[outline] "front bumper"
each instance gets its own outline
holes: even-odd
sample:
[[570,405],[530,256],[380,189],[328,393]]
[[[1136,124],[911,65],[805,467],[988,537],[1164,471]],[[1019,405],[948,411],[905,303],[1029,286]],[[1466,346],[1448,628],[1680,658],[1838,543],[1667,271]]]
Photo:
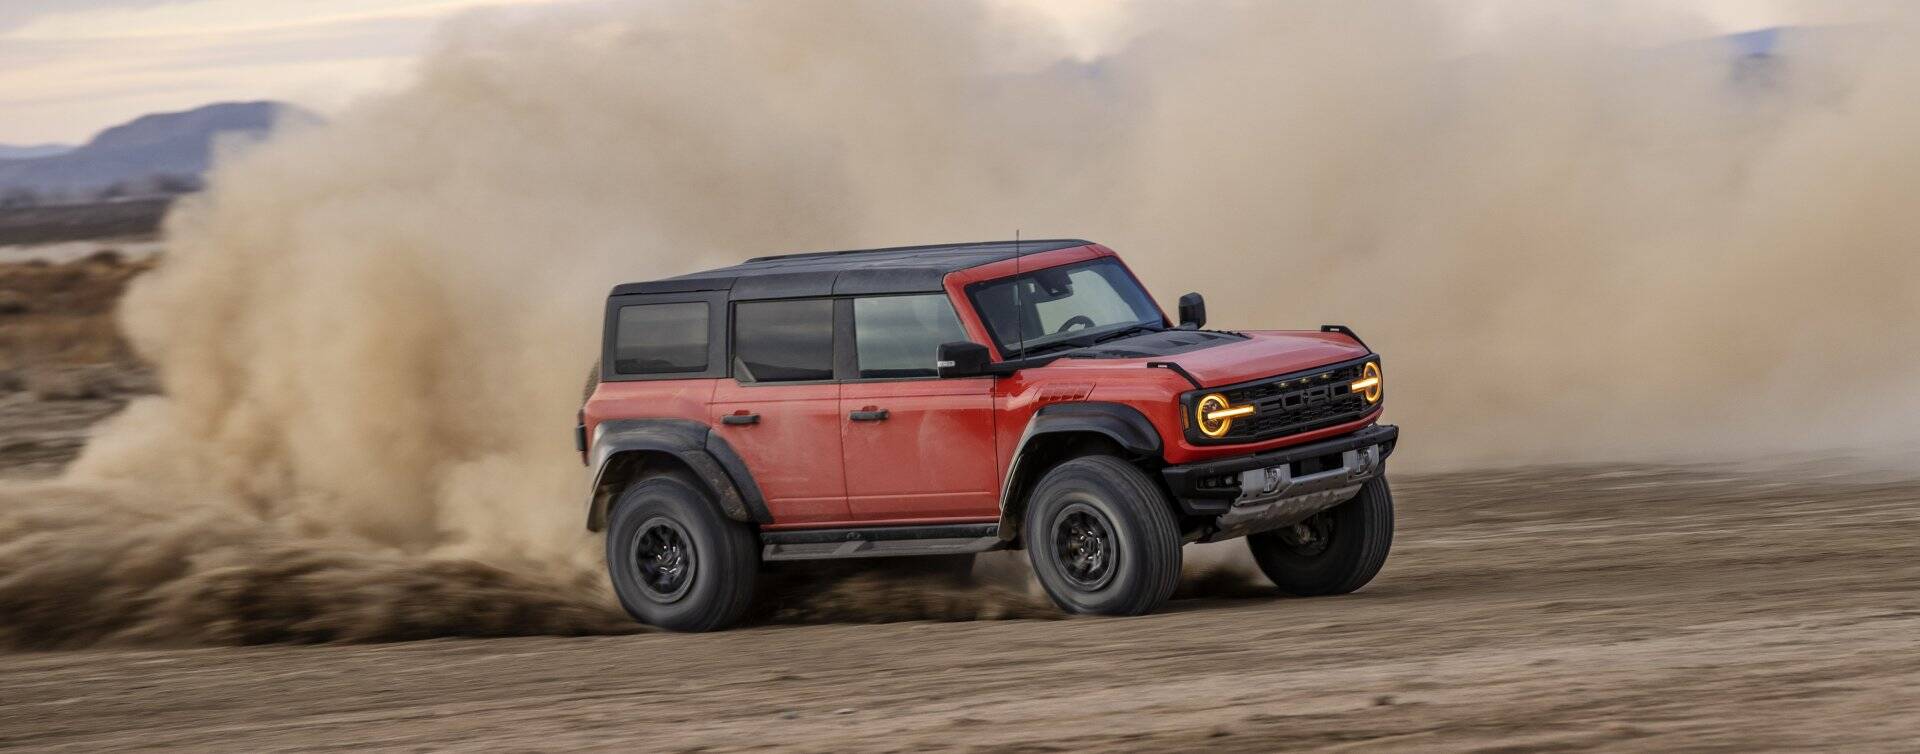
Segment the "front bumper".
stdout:
[[1161,470],[1168,486],[1186,514],[1213,519],[1200,541],[1215,541],[1288,526],[1353,498],[1365,483],[1384,474],[1385,461],[1397,444],[1398,428],[1392,425],[1373,425],[1336,438],[1259,454],[1171,467]]

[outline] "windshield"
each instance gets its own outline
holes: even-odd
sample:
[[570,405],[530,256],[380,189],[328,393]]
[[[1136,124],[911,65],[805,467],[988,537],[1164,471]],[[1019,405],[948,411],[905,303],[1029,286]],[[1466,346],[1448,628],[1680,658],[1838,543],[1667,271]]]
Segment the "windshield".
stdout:
[[1117,260],[1105,258],[1082,263],[1043,269],[969,286],[969,295],[1003,354],[1034,354],[1061,348],[1088,345],[1106,336],[1142,329],[1160,330],[1166,322],[1146,292]]

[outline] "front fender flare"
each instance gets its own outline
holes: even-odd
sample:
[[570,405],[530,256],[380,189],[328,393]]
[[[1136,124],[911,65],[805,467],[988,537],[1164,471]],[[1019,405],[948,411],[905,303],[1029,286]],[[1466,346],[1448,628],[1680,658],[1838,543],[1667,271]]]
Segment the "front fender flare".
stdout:
[[1017,536],[1024,507],[1015,503],[1037,471],[1023,468],[1023,460],[1028,459],[1028,449],[1036,438],[1063,433],[1091,433],[1104,436],[1127,452],[1143,458],[1159,458],[1162,454],[1162,439],[1152,423],[1138,409],[1119,403],[1086,401],[1046,405],[1034,413],[1023,433],[1013,455],[1000,492],[1001,535],[1005,540]]

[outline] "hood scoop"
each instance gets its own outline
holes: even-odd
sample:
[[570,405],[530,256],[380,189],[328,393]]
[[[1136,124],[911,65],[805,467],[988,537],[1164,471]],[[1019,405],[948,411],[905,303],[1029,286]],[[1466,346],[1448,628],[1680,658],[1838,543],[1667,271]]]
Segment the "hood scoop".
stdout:
[[1071,351],[1064,355],[1071,358],[1112,359],[1137,358],[1147,358],[1179,354],[1246,339],[1242,334],[1215,331],[1170,329],[1158,332],[1148,333]]

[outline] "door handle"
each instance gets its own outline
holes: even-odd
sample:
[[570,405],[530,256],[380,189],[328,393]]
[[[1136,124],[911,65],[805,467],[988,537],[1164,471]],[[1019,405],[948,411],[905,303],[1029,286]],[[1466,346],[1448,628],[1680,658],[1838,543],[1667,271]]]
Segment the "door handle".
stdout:
[[887,419],[889,414],[888,409],[868,409],[864,410],[850,411],[849,418],[854,421],[879,421]]
[[750,425],[757,424],[761,417],[756,413],[738,413],[723,416],[722,420],[723,424],[730,425]]

